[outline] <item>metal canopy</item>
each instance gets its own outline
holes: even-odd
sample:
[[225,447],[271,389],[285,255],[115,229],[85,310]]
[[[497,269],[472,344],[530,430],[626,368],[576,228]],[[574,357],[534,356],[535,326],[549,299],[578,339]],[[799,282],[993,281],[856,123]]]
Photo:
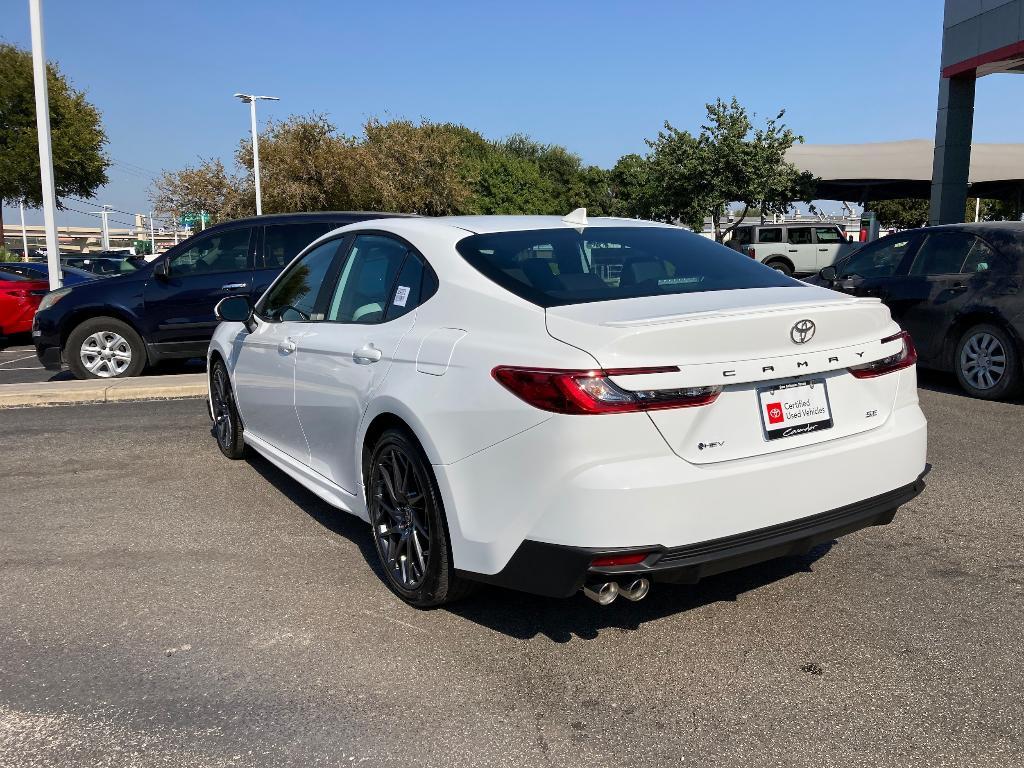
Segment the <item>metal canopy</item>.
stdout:
[[[933,142],[921,140],[839,145],[796,145],[787,152],[787,159],[801,169],[808,171],[821,178],[817,196],[821,199],[841,200],[859,202],[875,199],[912,198],[926,199],[930,198],[934,147]],[[974,197],[1015,199],[1024,187],[1024,144],[986,144],[974,143],[972,148],[968,195]]]

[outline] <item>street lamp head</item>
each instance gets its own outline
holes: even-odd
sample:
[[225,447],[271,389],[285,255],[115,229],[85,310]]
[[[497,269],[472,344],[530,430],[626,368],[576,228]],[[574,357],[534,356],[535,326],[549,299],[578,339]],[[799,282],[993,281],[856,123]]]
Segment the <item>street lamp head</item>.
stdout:
[[234,96],[244,103],[248,103],[254,99],[251,95],[240,93],[235,93]]
[[254,96],[255,99],[260,100],[268,100],[279,101],[280,99],[279,97],[262,95],[257,95],[259,96]]

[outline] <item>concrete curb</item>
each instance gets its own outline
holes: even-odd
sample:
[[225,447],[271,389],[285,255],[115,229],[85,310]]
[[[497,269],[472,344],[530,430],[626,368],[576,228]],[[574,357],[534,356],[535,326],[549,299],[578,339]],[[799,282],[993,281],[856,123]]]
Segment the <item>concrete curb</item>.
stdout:
[[205,398],[207,394],[207,377],[205,373],[152,376],[110,380],[97,379],[93,380],[0,385],[0,408],[57,406],[61,405],[190,398]]

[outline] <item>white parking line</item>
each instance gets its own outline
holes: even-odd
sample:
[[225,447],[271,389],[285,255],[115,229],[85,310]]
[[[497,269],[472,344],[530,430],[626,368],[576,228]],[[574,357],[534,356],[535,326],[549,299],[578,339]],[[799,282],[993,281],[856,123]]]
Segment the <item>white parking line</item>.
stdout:
[[[18,358],[1,363],[0,362],[0,366],[5,366],[14,363],[29,359],[33,359],[37,356],[33,354],[34,355],[28,355],[24,357]],[[7,370],[12,370],[11,368]]]
[[40,366],[38,367],[25,367],[3,368],[0,372],[13,371],[36,371],[47,370]]

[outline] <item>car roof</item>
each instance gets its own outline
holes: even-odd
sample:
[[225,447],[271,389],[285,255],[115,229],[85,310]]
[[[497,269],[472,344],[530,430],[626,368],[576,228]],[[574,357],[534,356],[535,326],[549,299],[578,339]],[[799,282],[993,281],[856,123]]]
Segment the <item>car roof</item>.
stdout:
[[[580,224],[567,221],[562,216],[542,215],[479,215],[470,216],[424,217],[415,219],[415,227],[425,229],[433,229],[444,228],[452,230],[460,230],[475,234],[547,229],[573,229],[580,228]],[[671,225],[662,223],[635,219],[608,217],[588,217],[586,227],[661,227],[676,228]]]
[[271,214],[230,220],[208,227],[206,231],[227,226],[235,226],[247,224],[269,225],[307,222],[314,223],[318,222],[343,220],[347,223],[353,223],[369,219],[386,218],[406,218],[416,216],[412,214],[405,214],[385,212],[349,211],[320,211],[316,212],[302,212]]

